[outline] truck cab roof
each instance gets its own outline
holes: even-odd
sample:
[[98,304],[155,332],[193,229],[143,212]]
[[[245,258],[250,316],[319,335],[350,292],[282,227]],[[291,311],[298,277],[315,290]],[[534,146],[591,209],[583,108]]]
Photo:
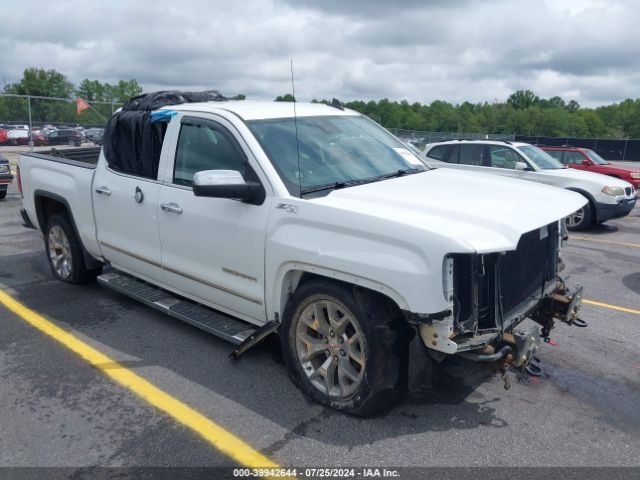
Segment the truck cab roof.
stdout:
[[230,112],[245,120],[254,120],[284,118],[294,117],[294,104],[296,117],[361,115],[354,111],[346,109],[342,110],[333,106],[321,103],[301,103],[265,101],[229,100],[227,101],[213,101],[164,106],[160,110],[188,111],[206,113],[218,113],[222,111]]

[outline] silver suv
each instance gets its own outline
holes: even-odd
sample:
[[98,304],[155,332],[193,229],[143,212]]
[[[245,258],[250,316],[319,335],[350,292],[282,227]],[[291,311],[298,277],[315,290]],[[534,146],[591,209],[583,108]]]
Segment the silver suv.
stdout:
[[464,141],[457,140],[427,144],[420,157],[431,167],[445,167],[493,174],[542,183],[578,192],[588,200],[588,204],[567,218],[567,228],[574,230],[581,230],[610,219],[626,216],[634,207],[636,202],[634,187],[626,181],[592,172],[587,172],[568,168],[540,148],[526,143],[517,142],[484,140]]

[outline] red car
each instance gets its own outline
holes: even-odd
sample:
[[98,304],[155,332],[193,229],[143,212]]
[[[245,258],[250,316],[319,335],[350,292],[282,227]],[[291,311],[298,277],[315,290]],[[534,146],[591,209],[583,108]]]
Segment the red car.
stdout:
[[592,150],[584,148],[570,147],[559,147],[541,146],[539,147],[561,162],[569,167],[616,177],[631,183],[637,191],[640,189],[640,169],[627,168],[614,165],[605,160]]

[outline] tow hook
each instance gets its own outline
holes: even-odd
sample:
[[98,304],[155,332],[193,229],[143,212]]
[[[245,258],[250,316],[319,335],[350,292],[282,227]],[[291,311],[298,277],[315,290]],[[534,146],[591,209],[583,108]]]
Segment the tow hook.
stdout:
[[523,367],[523,371],[532,376],[539,377],[544,377],[544,369],[541,364],[540,358],[533,356],[527,364]]
[[500,371],[501,371],[501,377],[503,381],[504,385],[504,389],[506,390],[510,389],[510,381],[508,376],[507,375],[508,366],[507,362],[504,362],[504,364]]
[[583,287],[578,285],[574,292],[570,292],[565,283],[561,280],[557,288],[549,295],[543,299],[540,306],[530,317],[533,320],[542,326],[541,336],[547,344],[550,340],[550,332],[554,327],[554,319],[557,319],[569,325],[584,328],[588,326],[587,322],[578,317],[578,314],[582,303]]

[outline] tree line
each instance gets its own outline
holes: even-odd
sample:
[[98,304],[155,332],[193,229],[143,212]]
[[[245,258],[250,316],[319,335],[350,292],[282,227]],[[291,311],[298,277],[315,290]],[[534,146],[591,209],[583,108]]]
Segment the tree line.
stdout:
[[[453,104],[438,99],[426,105],[416,102],[383,100],[373,101],[352,100],[345,103],[346,107],[364,114],[388,128],[436,132],[511,134],[569,137],[628,138],[640,138],[640,99],[627,99],[621,102],[594,108],[583,108],[574,100],[566,101],[560,97],[542,98],[530,90],[517,90],[504,101]],[[2,93],[64,98],[70,101],[32,100],[31,104],[32,122],[51,122],[104,123],[114,110],[130,98],[141,93],[142,88],[135,79],[118,81],[112,84],[84,78],[76,87],[64,74],[54,70],[27,68],[19,82],[4,85]],[[0,122],[25,122],[28,117],[27,103],[22,99],[0,96]],[[75,100],[78,96],[88,101],[93,108],[76,115]],[[296,101],[291,92],[277,97],[275,101]],[[231,98],[242,100],[246,98],[242,93]],[[330,103],[328,100],[316,100],[312,102]]]
[[[505,102],[460,103],[456,105],[438,99],[427,105],[416,102],[383,100],[366,102],[358,100],[344,102],[344,106],[364,114],[387,128],[434,132],[478,133],[590,138],[640,138],[640,99],[627,99],[621,102],[595,108],[583,108],[574,100],[566,101],[560,97],[540,98],[530,90],[519,90],[510,95]],[[275,101],[295,101],[291,93],[277,97]],[[327,100],[316,100],[312,102],[331,103]]]

